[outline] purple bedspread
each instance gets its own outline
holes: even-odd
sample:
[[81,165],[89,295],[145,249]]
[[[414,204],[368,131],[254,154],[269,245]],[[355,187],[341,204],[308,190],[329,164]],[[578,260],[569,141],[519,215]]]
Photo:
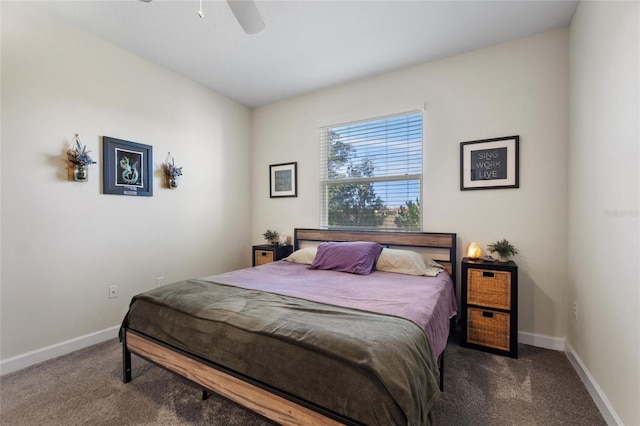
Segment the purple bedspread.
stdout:
[[449,319],[457,313],[457,306],[451,278],[445,271],[435,277],[415,276],[375,271],[368,275],[358,275],[327,270],[312,270],[306,265],[283,261],[278,261],[256,267],[239,270],[207,277],[204,280],[301,298],[323,303],[400,317],[414,322],[424,330],[431,344],[433,354],[437,358],[445,349],[449,332]]

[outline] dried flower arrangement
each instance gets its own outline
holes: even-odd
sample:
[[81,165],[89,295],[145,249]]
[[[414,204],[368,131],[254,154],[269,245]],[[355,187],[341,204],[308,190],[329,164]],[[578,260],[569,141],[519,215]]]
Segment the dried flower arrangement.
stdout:
[[82,166],[86,166],[97,162],[93,161],[89,155],[90,151],[86,149],[86,145],[82,146],[79,141],[78,134],[75,134],[73,141],[73,147],[67,151],[68,160],[73,163]]
[[169,152],[168,157],[169,159],[170,157],[170,162],[168,161],[164,163],[161,164],[165,174],[169,177],[174,178],[182,175],[182,167],[179,167],[175,166],[175,162],[173,157],[171,157]]

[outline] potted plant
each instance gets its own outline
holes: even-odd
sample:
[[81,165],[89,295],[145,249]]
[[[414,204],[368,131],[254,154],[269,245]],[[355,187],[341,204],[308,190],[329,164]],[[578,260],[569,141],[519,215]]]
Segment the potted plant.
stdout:
[[506,239],[501,240],[487,246],[488,251],[492,253],[497,253],[499,257],[499,261],[505,262],[508,261],[511,256],[518,254],[518,250]]
[[279,240],[279,235],[277,231],[273,230],[273,231],[268,229],[262,234],[265,239],[272,245],[278,245],[279,243],[278,238]]
[[174,158],[169,153],[168,158],[167,162],[161,164],[162,167],[167,178],[169,188],[177,188],[178,186],[177,178],[182,175],[182,167],[175,166]]
[[78,134],[75,134],[73,141],[73,147],[67,151],[68,160],[74,164],[74,180],[79,181],[86,181],[88,178],[88,166],[95,163],[88,154],[91,152],[86,149],[86,145],[82,146],[79,141]]

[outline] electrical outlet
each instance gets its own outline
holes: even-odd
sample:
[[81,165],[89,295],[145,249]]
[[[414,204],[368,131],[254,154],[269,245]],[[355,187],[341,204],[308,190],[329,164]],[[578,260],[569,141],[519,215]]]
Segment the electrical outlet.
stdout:
[[578,318],[578,302],[576,301],[573,302],[573,308],[574,318],[577,322]]
[[164,285],[164,281],[165,277],[163,276],[156,278],[156,287],[160,287],[160,286]]
[[117,298],[118,296],[118,286],[116,285],[111,285],[113,286],[109,286],[109,298]]

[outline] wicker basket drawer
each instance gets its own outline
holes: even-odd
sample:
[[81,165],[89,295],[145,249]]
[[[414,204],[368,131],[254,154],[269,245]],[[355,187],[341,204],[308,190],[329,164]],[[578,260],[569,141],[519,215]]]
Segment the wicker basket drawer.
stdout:
[[510,314],[506,313],[468,307],[467,310],[467,342],[506,351],[510,351]]
[[470,269],[468,271],[468,275],[467,303],[499,309],[511,310],[511,273],[504,271],[480,269]]
[[255,259],[254,260],[255,266],[257,266],[272,262],[274,261],[274,252],[272,251],[260,250],[256,250],[255,249],[254,254]]

